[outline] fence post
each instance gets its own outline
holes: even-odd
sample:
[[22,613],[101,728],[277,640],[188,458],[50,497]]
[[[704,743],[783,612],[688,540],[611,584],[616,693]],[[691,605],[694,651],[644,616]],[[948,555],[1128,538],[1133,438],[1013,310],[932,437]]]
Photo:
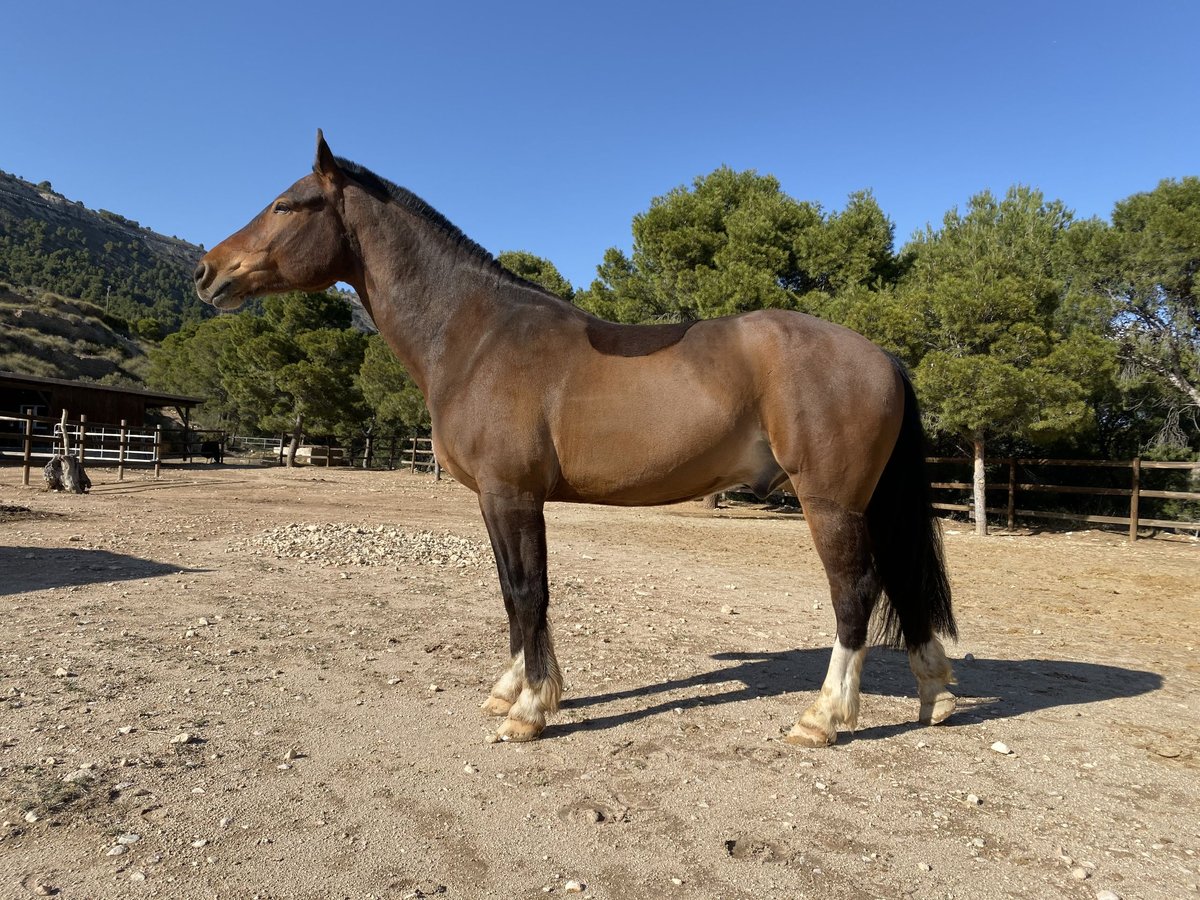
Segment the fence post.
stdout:
[[160,423],[155,428],[154,453],[154,475],[156,479],[161,478],[162,442],[162,427]]
[[1129,518],[1130,522],[1129,531],[1129,541],[1136,541],[1137,536],[1139,505],[1141,458],[1133,458],[1132,465],[1130,507]]
[[286,434],[280,438],[279,449],[279,464],[283,465],[285,460],[284,457],[284,443],[286,438]]
[[415,474],[416,470],[417,448],[417,437],[414,435],[411,440],[411,460],[410,473]]
[[33,416],[31,412],[25,417],[24,438],[23,463],[23,482],[24,486],[29,486],[30,482],[30,474],[32,450],[33,420]]
[[1015,499],[1017,487],[1017,471],[1016,458],[1009,459],[1009,478],[1008,495],[1007,518],[1007,527],[1011,532],[1015,527]]
[[120,419],[120,434],[118,456],[118,467],[117,471],[118,477],[118,481],[123,481],[128,439],[127,419]]
[[87,416],[81,413],[78,440],[78,458],[81,465],[85,463],[86,445],[86,438]]

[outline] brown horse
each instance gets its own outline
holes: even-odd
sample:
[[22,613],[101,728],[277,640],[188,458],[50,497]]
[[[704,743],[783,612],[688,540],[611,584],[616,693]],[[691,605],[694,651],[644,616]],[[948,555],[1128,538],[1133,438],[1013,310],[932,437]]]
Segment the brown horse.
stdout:
[[563,683],[550,635],[544,505],[551,500],[626,505],[669,504],[745,484],[761,497],[789,482],[799,499],[830,584],[838,631],[824,686],[786,738],[793,743],[817,747],[835,742],[838,726],[855,727],[868,626],[881,591],[888,597],[879,619],[884,639],[906,645],[919,690],[921,722],[940,723],[954,709],[951,668],[935,633],[956,635],[938,527],[929,502],[922,428],[909,378],[892,358],[853,331],[798,313],[772,310],[677,325],[625,326],[601,320],[504,270],[491,256],[415,195],[332,153],[318,131],[314,172],[293,184],[247,225],[207,253],[194,272],[198,295],[221,310],[234,309],[249,297],[295,289],[319,291],[339,281],[352,284],[379,330],[420,386],[431,414],[436,456],[455,478],[477,493],[497,562],[510,631],[510,663],[482,706],[485,713],[505,717],[496,734],[503,740],[533,740],[558,704]]

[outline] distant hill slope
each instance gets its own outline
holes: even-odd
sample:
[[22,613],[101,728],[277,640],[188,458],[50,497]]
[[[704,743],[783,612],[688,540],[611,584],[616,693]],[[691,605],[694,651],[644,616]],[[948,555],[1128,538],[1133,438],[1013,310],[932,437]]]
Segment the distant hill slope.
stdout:
[[147,361],[145,344],[124,332],[121,321],[87,301],[71,300],[48,293],[0,284],[0,370],[38,376],[99,381],[116,384],[140,385]]
[[[204,250],[178,238],[164,236],[118,214],[105,210],[94,211],[53,191],[49,182],[34,184],[0,171],[0,280],[13,284],[36,286],[66,297],[84,299],[136,326],[140,319],[154,319],[161,331],[174,331],[185,321],[212,314],[194,294],[191,273]],[[145,323],[142,330],[153,330],[153,324]]]

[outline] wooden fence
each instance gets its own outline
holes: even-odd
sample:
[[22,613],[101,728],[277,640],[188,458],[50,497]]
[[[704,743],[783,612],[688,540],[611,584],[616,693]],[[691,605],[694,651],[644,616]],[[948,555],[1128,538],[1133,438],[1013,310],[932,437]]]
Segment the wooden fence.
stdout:
[[[1130,540],[1136,540],[1139,527],[1200,530],[1199,521],[1147,517],[1140,512],[1142,499],[1200,502],[1200,491],[1159,490],[1145,487],[1143,472],[1157,470],[1182,470],[1191,472],[1193,483],[1200,472],[1200,462],[1165,462],[1136,459],[1125,461],[1003,458],[986,460],[987,467],[1006,467],[1008,476],[1006,481],[991,480],[985,485],[987,492],[1004,492],[1007,501],[1004,507],[987,506],[987,514],[1004,517],[1008,528],[1013,528],[1020,517],[1127,526]],[[1018,508],[1018,497],[1022,494],[1094,496],[1127,499],[1128,515],[1104,515],[1049,509]],[[1021,480],[1021,469],[1027,473],[1036,468],[1060,468],[1129,470],[1128,486],[1114,487],[1046,483],[1038,480]],[[937,491],[972,491],[970,481],[934,481],[932,487]],[[928,460],[929,464],[973,467],[973,460],[965,457],[935,457]],[[934,502],[935,509],[970,513],[975,508],[969,503]]]
[[[87,463],[117,467],[118,480],[123,480],[126,465],[153,465],[156,477],[160,475],[163,461],[176,456],[182,461],[190,461],[205,440],[223,440],[224,433],[160,426],[128,426],[124,419],[119,423],[92,423],[82,416],[79,420],[66,420],[66,429],[71,445],[71,455]],[[37,460],[48,460],[61,450],[62,421],[56,418],[29,415],[21,416],[0,415],[0,460],[19,459],[23,469],[23,484],[30,485],[32,468]]]

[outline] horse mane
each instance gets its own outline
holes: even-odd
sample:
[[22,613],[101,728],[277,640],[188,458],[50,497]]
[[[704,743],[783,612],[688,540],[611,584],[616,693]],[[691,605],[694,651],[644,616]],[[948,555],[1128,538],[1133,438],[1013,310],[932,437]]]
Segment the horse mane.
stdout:
[[512,272],[499,263],[490,252],[466,235],[463,231],[427,202],[408,189],[399,186],[359,164],[341,157],[335,157],[338,167],[356,184],[379,198],[392,201],[429,223],[450,238],[455,245],[508,282],[540,292],[561,302],[565,302],[547,289]]

